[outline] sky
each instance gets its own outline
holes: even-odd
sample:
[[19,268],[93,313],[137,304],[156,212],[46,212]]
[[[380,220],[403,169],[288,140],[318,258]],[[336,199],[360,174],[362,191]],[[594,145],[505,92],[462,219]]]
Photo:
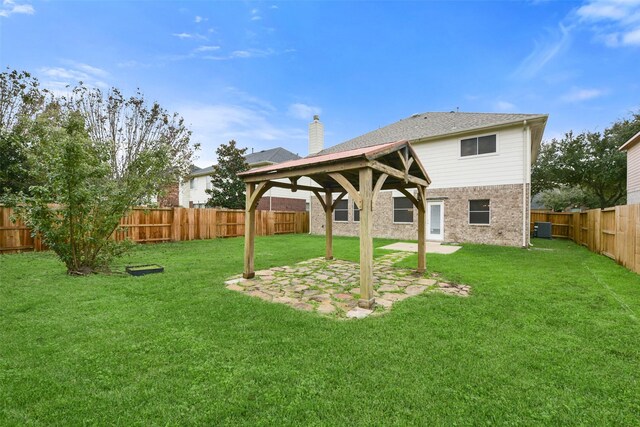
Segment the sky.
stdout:
[[192,133],[192,141],[202,144],[195,164],[203,168],[216,162],[216,147],[233,139],[242,147],[257,151],[280,146],[302,156],[307,155],[307,130],[314,114],[319,114],[325,130],[325,148],[417,113],[436,111],[547,113],[549,117],[544,139],[562,137],[567,131],[601,131],[617,120],[640,110],[640,0],[534,1],[240,1],[64,1],[0,0],[0,65],[5,68],[30,71],[45,87],[61,93],[78,81],[106,90],[113,86],[132,96],[138,87],[147,98],[184,117]]

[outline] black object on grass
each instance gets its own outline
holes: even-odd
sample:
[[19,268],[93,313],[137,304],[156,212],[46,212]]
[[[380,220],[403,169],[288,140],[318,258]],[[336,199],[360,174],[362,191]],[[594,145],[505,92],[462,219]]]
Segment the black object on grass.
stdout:
[[156,264],[148,264],[150,265],[145,265],[127,266],[125,269],[128,274],[135,276],[140,276],[148,274],[160,273],[164,272],[164,267]]

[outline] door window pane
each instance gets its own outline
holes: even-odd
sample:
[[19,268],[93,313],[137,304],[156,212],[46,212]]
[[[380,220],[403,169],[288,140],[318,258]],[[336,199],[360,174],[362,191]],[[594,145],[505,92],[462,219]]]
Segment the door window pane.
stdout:
[[436,204],[430,206],[430,218],[429,233],[433,235],[439,235],[441,232],[440,226],[441,220],[441,205],[434,205]]

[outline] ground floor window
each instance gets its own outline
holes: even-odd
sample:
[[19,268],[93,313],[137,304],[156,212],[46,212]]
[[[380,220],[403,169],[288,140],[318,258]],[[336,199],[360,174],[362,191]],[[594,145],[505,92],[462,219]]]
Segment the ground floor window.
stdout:
[[340,222],[344,222],[348,221],[348,201],[346,200],[340,200],[337,204],[334,210],[334,221]]
[[355,202],[353,202],[353,221],[355,222],[359,222],[360,220],[360,210]]
[[469,224],[490,225],[490,199],[482,199],[480,200],[469,200]]
[[393,223],[413,223],[413,205],[411,201],[405,197],[393,197]]

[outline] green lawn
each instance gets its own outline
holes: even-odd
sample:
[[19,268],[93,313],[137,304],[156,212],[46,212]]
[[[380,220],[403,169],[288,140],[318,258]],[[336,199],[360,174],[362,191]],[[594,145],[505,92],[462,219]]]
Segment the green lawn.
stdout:
[[[338,321],[225,290],[223,280],[242,271],[242,238],[140,246],[122,263],[161,264],[166,273],[136,278],[122,275],[81,278],[65,276],[64,267],[49,253],[0,256],[0,425],[47,425],[116,424],[120,425],[229,424],[260,425],[508,424],[635,425],[640,424],[640,276],[567,241],[535,241],[533,250],[476,245],[468,245],[453,255],[428,255],[428,268],[453,281],[473,286],[469,299],[428,293],[396,304],[389,314],[360,321]],[[324,238],[299,235],[256,239],[256,269],[284,265],[324,254]],[[334,238],[334,252],[337,257],[358,260],[358,239]],[[402,262],[411,268],[416,265],[416,255]],[[376,247],[390,242],[377,239]]]

